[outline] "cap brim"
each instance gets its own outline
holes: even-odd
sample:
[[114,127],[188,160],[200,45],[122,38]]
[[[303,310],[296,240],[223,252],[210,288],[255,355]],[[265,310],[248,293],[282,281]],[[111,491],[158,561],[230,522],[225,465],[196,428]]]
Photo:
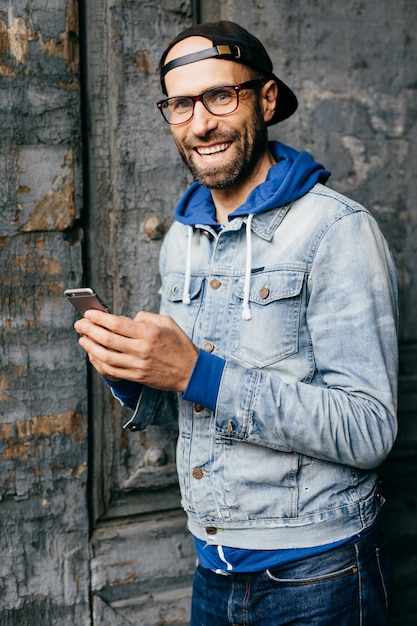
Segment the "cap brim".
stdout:
[[273,75],[270,77],[273,78],[277,84],[278,90],[277,104],[274,115],[268,124],[269,126],[282,121],[290,117],[298,108],[298,101],[293,91],[281,80],[277,76]]

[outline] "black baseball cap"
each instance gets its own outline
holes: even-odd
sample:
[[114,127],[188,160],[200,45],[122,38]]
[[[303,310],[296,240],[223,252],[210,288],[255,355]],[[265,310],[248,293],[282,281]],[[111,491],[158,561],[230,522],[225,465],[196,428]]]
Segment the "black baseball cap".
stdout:
[[[228,21],[220,21],[193,25],[180,33],[171,41],[161,58],[159,66],[161,86],[163,92],[166,96],[165,76],[170,70],[180,66],[209,58],[216,58],[234,61],[248,66],[258,71],[268,79],[273,79],[277,83],[279,92],[276,110],[268,126],[289,118],[296,111],[298,104],[297,98],[291,89],[273,73],[273,67],[272,62],[263,44],[253,35],[236,23]],[[185,39],[194,36],[199,36],[209,39],[212,43],[213,47],[177,58],[165,64],[165,59],[169,52],[176,44]]]

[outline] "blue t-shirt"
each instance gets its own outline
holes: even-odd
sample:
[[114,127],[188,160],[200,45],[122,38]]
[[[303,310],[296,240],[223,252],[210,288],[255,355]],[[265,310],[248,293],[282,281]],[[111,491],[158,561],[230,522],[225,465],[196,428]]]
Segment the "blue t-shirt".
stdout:
[[241,573],[256,572],[279,567],[303,559],[318,555],[341,546],[355,543],[376,530],[376,526],[374,525],[351,537],[337,542],[314,547],[305,548],[270,550],[249,550],[208,544],[204,541],[194,537],[197,556],[202,567],[220,573]]

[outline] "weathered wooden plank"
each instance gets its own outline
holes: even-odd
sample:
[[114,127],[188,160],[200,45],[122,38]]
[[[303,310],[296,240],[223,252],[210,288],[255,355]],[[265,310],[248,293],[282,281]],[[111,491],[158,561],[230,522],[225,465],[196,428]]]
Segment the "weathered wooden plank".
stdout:
[[92,574],[94,622],[101,625],[112,624],[140,624],[144,626],[179,624],[186,624],[189,620],[191,584],[195,558],[192,540],[185,526],[184,514],[166,514],[164,515],[151,515],[139,522],[131,520],[129,525],[122,527],[114,522],[110,524],[104,524],[97,528],[92,538]]
[[36,8],[26,3],[10,2],[0,14],[0,126],[2,130],[0,145],[2,196],[0,207],[0,236],[12,235],[22,231],[67,229],[79,215],[81,196],[80,163],[80,100],[78,74],[78,9],[76,0],[69,0],[68,4],[60,0],[55,0],[53,10]]
[[3,2],[0,11],[0,355],[1,362],[0,377],[0,624],[59,624],[63,626],[90,624],[89,595],[87,481],[87,407],[85,360],[77,346],[72,326],[75,315],[62,296],[68,283],[79,284],[82,278],[81,232],[75,222],[80,216],[82,195],[80,157],[81,148],[80,99],[78,75],[78,17],[76,0],[54,0],[47,3],[21,2]]
[[81,623],[87,623],[82,615],[88,608],[88,538],[87,534],[88,518],[85,497],[87,478],[87,433],[86,394],[79,391],[85,386],[85,362],[76,344],[72,324],[75,316],[61,294],[70,276],[79,280],[81,273],[80,244],[69,244],[60,233],[28,233],[12,237],[0,247],[0,265],[3,271],[0,286],[0,314],[1,374],[0,457],[1,461],[0,502],[0,577],[2,581],[2,610],[11,621],[11,615],[25,615],[26,605],[32,613],[59,615],[62,624],[71,624],[75,614]]
[[[163,233],[171,222],[173,210],[180,188],[185,188],[189,180],[167,130],[162,124],[156,106],[160,93],[156,74],[161,48],[179,30],[190,23],[190,3],[171,0],[160,5],[139,2],[110,5],[104,0],[86,4],[87,44],[87,95],[92,111],[88,150],[91,163],[87,236],[87,249],[89,272],[93,285],[111,305],[114,312],[133,316],[139,309],[157,310],[159,299],[158,257]],[[139,435],[121,431],[120,422],[124,413],[116,401],[109,401],[109,393],[97,377],[93,375],[91,395],[93,407],[94,477],[96,488],[93,493],[95,518],[105,515],[111,501],[111,510],[118,511],[117,496],[134,483],[134,476],[140,476],[155,491],[160,481],[148,459],[150,450],[159,448],[168,468],[175,460],[175,433],[157,429]]]

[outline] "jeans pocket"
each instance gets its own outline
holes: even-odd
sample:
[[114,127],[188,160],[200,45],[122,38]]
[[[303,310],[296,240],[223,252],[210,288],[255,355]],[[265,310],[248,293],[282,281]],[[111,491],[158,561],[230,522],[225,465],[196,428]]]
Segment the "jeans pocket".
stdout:
[[353,564],[349,566],[341,568],[330,572],[316,573],[312,576],[305,575],[303,576],[295,574],[291,578],[280,576],[280,572],[279,568],[277,569],[266,570],[267,576],[272,580],[278,583],[287,585],[289,584],[297,586],[298,585],[307,585],[324,583],[333,581],[350,576],[358,575],[358,566]]

